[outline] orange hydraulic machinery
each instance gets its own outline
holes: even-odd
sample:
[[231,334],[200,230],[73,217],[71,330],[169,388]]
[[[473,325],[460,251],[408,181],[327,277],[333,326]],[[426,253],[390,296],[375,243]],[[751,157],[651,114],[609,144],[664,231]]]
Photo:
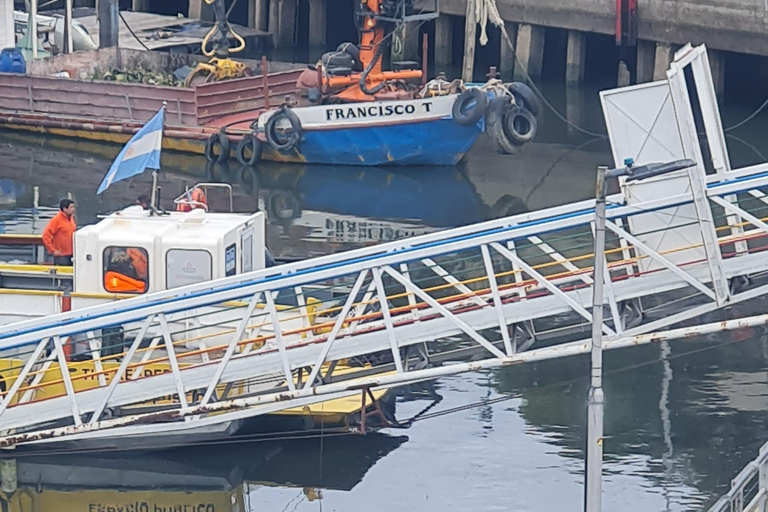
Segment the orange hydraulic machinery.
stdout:
[[418,69],[406,69],[387,71],[382,70],[383,57],[397,31],[409,21],[426,20],[439,17],[439,8],[436,0],[434,11],[423,14],[413,15],[413,0],[355,0],[355,22],[361,33],[360,49],[354,49],[351,53],[356,63],[355,68],[332,73],[330,69],[324,69],[322,73],[322,91],[324,96],[330,95],[336,100],[351,102],[368,101],[374,99],[395,99],[412,97],[413,91],[410,85],[422,78],[422,71]]

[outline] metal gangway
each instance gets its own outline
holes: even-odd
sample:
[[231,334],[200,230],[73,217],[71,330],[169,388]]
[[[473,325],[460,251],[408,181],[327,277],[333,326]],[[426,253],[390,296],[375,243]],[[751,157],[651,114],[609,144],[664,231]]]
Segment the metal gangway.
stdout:
[[[0,446],[151,435],[185,434],[232,424],[257,416],[346,397],[369,392],[460,373],[586,353],[590,348],[595,200],[576,203],[281,266],[113,303],[0,327]],[[607,212],[604,348],[618,348],[655,340],[647,334],[768,293],[768,281],[767,164],[731,170],[704,47],[686,47],[679,51],[664,81],[601,93],[616,166],[629,157],[639,164],[691,158],[696,166],[665,176],[622,184],[621,193],[610,197]],[[74,358],[66,349],[72,345],[87,347]]]

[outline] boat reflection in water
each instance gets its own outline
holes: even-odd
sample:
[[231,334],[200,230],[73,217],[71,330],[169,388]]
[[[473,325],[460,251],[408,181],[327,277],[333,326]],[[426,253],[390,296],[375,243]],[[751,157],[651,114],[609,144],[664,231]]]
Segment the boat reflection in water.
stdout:
[[458,168],[433,168],[398,170],[368,167],[364,168],[263,164],[256,167],[209,163],[206,167],[206,180],[238,184],[241,191],[257,199],[259,208],[266,212],[269,224],[279,229],[268,230],[269,246],[277,257],[298,258],[318,255],[415,236],[439,230],[520,212],[527,209],[522,200],[506,195],[489,208],[478,194],[473,183]]
[[4,512],[234,512],[255,512],[256,508],[250,508],[248,495],[262,486],[302,488],[307,500],[321,499],[323,490],[350,491],[362,480],[367,471],[381,459],[408,440],[405,436],[344,434],[277,440],[262,440],[171,449],[158,452],[111,452],[80,454],[27,456],[0,461],[3,489],[0,495],[0,509]]

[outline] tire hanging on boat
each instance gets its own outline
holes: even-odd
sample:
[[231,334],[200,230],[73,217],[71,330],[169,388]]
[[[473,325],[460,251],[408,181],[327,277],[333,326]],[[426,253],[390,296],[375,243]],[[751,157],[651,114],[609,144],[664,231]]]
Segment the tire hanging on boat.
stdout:
[[[263,148],[260,140],[253,133],[249,133],[240,140],[237,145],[235,151],[236,158],[241,164],[251,166],[255,165],[261,158]],[[250,156],[246,155],[249,150],[250,152]]]
[[[271,116],[266,123],[265,130],[266,139],[270,146],[279,151],[287,151],[292,149],[297,146],[300,140],[302,132],[301,122],[296,114],[288,107],[283,106]],[[291,132],[289,136],[281,138],[278,132],[278,123],[282,120],[287,120],[291,126]]]
[[[231,146],[229,139],[222,129],[220,131],[210,136],[205,145],[205,152],[206,158],[210,161],[224,162],[229,158]],[[218,156],[216,153],[217,146],[219,150]]]
[[508,109],[503,116],[503,131],[506,139],[519,147],[533,139],[537,131],[537,120],[532,112],[521,106],[515,105]]
[[526,84],[522,82],[511,82],[513,83],[504,84],[508,91],[512,94],[516,101],[517,105],[524,107],[532,113],[537,118],[541,112],[541,103],[535,92]]
[[488,108],[486,115],[486,126],[488,134],[498,153],[511,155],[515,153],[518,148],[506,135],[504,128],[504,122],[505,114],[512,108],[511,98],[505,95],[493,99]]
[[477,88],[470,88],[461,93],[456,99],[452,108],[452,113],[454,121],[460,125],[465,126],[469,126],[476,123],[482,118],[486,111],[488,106],[487,96],[485,92]]

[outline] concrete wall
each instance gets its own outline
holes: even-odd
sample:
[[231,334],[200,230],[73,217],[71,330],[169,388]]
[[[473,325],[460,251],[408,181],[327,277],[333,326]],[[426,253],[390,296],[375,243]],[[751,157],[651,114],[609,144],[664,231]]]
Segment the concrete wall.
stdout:
[[[711,48],[742,53],[768,55],[768,3],[764,0],[638,0],[639,34],[640,39],[676,44],[692,43],[696,44],[705,43]],[[606,34],[613,34],[615,30],[615,0],[497,0],[498,11],[506,21]],[[440,0],[440,11],[452,15],[464,16],[466,12],[466,0]],[[432,7],[432,0],[417,0],[417,5],[426,8]]]

